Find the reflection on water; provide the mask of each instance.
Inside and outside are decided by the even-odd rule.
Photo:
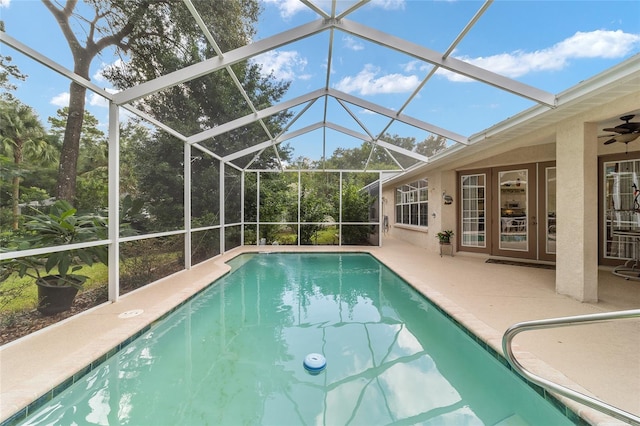
[[[27,424],[128,424],[139,425],[180,424],[189,425],[290,424],[363,425],[386,424],[496,424],[519,420],[520,424],[567,424],[566,419],[506,370],[395,275],[370,256],[357,254],[267,254],[243,257],[238,268],[84,378],[33,416]],[[311,352],[323,353],[327,360],[327,369],[315,376],[306,372],[301,361]]]

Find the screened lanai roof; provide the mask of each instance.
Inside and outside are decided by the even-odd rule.
[[[369,155],[357,168],[371,170],[373,153],[385,156],[392,169],[407,170],[430,161],[430,157],[400,143],[407,137],[419,142],[432,137],[444,137],[446,148],[438,157],[455,152],[486,138],[512,135],[527,121],[529,132],[575,112],[576,98],[591,94],[591,104],[605,101],[610,92],[602,90],[613,81],[623,85],[616,90],[627,90],[638,82],[640,41],[637,2],[609,2],[608,14],[588,8],[590,2],[416,1],[393,0],[329,1],[260,1],[263,10],[254,39],[242,47],[223,52],[215,29],[207,27],[199,12],[201,1],[185,0],[171,6],[187,10],[216,54],[184,68],[116,93],[100,75],[99,70],[125,59],[104,51],[89,82],[76,76],[67,44],[48,11],[38,2],[13,2],[3,15],[7,29],[1,38],[17,62],[27,56],[45,65],[49,74],[40,81],[29,80],[30,96],[41,96],[33,105],[67,91],[69,77],[128,111],[121,116],[132,114],[198,149],[243,169],[250,169],[259,156],[276,156],[285,144],[292,148],[294,158],[305,158],[317,168],[338,149],[354,149],[366,142]],[[221,80],[231,81],[244,101],[244,113],[211,127],[201,126],[199,131],[187,134],[156,119],[152,110],[143,112],[141,101],[212,73],[219,74]],[[231,67],[247,60],[262,65],[262,72],[292,83],[282,99],[272,105],[263,105],[242,84]],[[230,149],[210,142],[259,126],[261,138],[242,140],[242,147]],[[267,120],[277,113],[289,114],[284,127],[275,129]],[[620,47],[618,52],[598,53],[596,40]],[[28,14],[29,22],[17,22],[18,13]],[[609,78],[591,80],[609,69]],[[44,37],[39,29],[46,25],[52,30]],[[611,117],[608,126],[619,124],[617,117]],[[552,26],[560,31],[544,31]]]

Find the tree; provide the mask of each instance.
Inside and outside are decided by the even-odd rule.
[[[367,192],[362,190],[362,185],[357,182],[360,180],[354,177],[353,179],[345,179],[343,183],[342,194],[342,218],[343,222],[369,222],[369,209],[373,201]],[[342,227],[342,238],[344,244],[367,244],[370,233],[370,225],[348,225]]]
[[[0,98],[0,150],[7,156],[12,156],[15,167],[12,179],[12,229],[17,230],[19,223],[19,213],[20,183],[23,171],[21,166],[25,158],[43,165],[55,163],[57,150],[46,141],[44,130],[37,116],[30,107],[15,99]]]
[[[130,44],[136,40],[145,38],[159,30],[162,31],[162,26],[147,27],[148,20],[143,19],[148,15],[160,14],[156,11],[165,7],[167,2],[159,0],[86,0],[93,9],[95,15],[90,18],[79,16],[75,12],[79,0],[69,0],[59,7],[51,0],[41,0],[55,18],[71,50],[74,63],[73,72],[79,76],[89,80],[89,72],[91,63],[96,56],[106,48],[111,46],[126,53]],[[73,202],[75,197],[77,167],[81,134],[84,116],[86,88],[72,81],[70,85],[70,96],[68,116],[62,145],[56,193],[58,198]],[[87,35],[84,41],[79,40],[71,22],[81,22],[85,24],[82,33]]]
[[[137,107],[185,135],[191,135],[251,113],[251,109],[229,75],[224,69],[147,96],[136,103]],[[165,8],[162,19],[172,22],[150,40],[137,39],[130,43],[130,60],[120,66],[109,68],[104,74],[117,88],[124,89],[202,61],[217,54],[199,29],[193,25],[193,18],[185,7]],[[147,204],[158,229],[171,229],[182,224],[183,205],[183,142],[170,135],[157,131],[142,145],[134,146],[140,195]],[[204,22],[212,31],[220,48],[225,51],[246,45],[255,34],[253,26],[257,19],[259,9],[257,0],[197,2],[198,11]],[[256,64],[246,61],[233,65],[233,72],[256,107],[265,108],[281,98],[288,87],[288,83],[277,82],[271,77],[264,77]],[[198,218],[213,217],[211,213],[212,188],[217,188],[219,179],[219,163],[203,153],[191,164],[192,174],[199,179],[192,179],[192,194],[198,194],[192,200],[192,215]],[[265,132],[259,124],[255,123],[200,143],[213,152],[223,155],[245,148],[256,142],[265,140]],[[278,133],[285,115],[279,115],[265,120],[272,134]],[[272,157],[262,156],[253,166],[272,169],[277,163]],[[227,209],[235,202],[240,211],[240,197],[227,200]],[[287,160],[290,150],[285,147],[279,151],[283,159]]]
[[[80,210],[107,208],[108,178],[108,146],[105,134],[98,128],[99,120],[89,112],[85,110],[81,128],[78,152],[75,206]],[[57,116],[47,119],[51,125],[50,135],[59,139],[63,139],[69,115],[69,108],[65,107],[57,110]]]
[[[338,193],[339,183],[339,174],[335,173],[313,173],[302,173],[301,177],[300,200],[300,219],[301,223],[300,232],[300,244],[313,244],[312,237],[317,237],[317,232],[323,228],[322,222],[327,222],[328,220],[337,221],[339,218],[339,204],[335,202],[334,194]]]
[[[390,158],[384,149],[372,145],[372,143],[365,141],[360,147],[348,149],[338,148],[334,151],[331,157],[327,159],[325,167],[331,169],[363,169],[369,160],[368,169],[376,169],[385,170],[398,168],[397,164]],[[385,133],[381,139],[396,146],[412,151],[416,148],[415,137],[402,137]],[[403,166],[408,166],[412,164],[403,164],[410,160],[403,155],[393,151],[392,154]],[[410,161],[415,162],[415,159]],[[374,149],[373,153],[370,152]]]
[[[166,89],[148,96],[137,102],[136,106],[185,135],[192,135],[253,112],[229,75],[226,68]],[[118,88],[125,89],[218,55],[199,29],[193,25],[193,18],[186,8],[172,7],[166,9],[162,18],[172,23],[150,41],[141,39],[132,41],[129,61],[117,67],[112,67],[104,71],[104,76]],[[220,0],[197,3],[198,12],[223,52],[247,45],[255,35],[254,26],[258,19],[259,5],[256,0]],[[249,61],[243,61],[230,67],[255,107],[261,109],[271,105],[281,98],[289,87],[289,83],[275,81],[273,77],[263,77],[258,65]],[[258,122],[226,133],[201,143],[213,152],[224,155],[266,140],[266,134]],[[263,120],[272,134],[277,134],[281,128],[281,124],[288,114],[282,113]],[[278,164],[272,157],[262,156],[254,165],[260,168],[272,168]],[[280,146],[280,153],[285,161],[288,157],[290,150]]]
[[[148,128],[132,121],[128,121],[121,125],[119,143],[120,141],[120,190],[122,195],[128,194],[135,198],[139,196],[138,176],[136,172],[136,163],[137,159],[135,149],[136,145],[144,146],[148,144],[151,138],[151,133]]]
[[[16,88],[15,84],[11,83],[10,78],[13,78],[18,80],[25,81],[27,77],[27,75],[21,73],[19,69],[16,65],[11,64],[12,60],[11,56],[0,55],[0,88],[8,91],[11,90],[15,90]],[[5,31],[5,27],[4,22],[0,20],[0,31]],[[13,96],[3,91],[1,95],[2,97]]]
[[[440,151],[444,150],[446,147],[446,143],[447,139],[442,136],[432,134],[427,138],[421,142],[416,145],[416,152],[423,155],[429,157]]]

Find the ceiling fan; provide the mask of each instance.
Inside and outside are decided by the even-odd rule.
[[[627,144],[640,137],[640,122],[629,122],[636,115],[626,115],[619,118],[625,122],[612,128],[603,128],[604,131],[617,133],[613,135],[605,135],[599,137],[601,138],[609,138],[603,143],[606,145],[616,142],[621,142]]]

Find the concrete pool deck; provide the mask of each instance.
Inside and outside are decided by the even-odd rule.
[[[555,293],[555,271],[546,269],[484,263],[488,257],[457,253],[454,257],[438,255],[386,236],[383,247],[334,247],[249,246],[235,249],[186,271],[180,272],[124,296],[116,303],[104,304],[50,327],[0,347],[0,420],[4,421],[46,393],[53,393],[55,388],[130,337],[139,333],[167,312],[228,271],[225,262],[241,253],[249,251],[362,251],[371,253],[439,305],[453,317],[500,352],[502,334],[513,323],[529,320],[640,308],[640,283],[614,276],[607,268],[599,271],[599,303],[582,303]],[[614,322],[567,327],[523,333],[516,338],[514,348],[517,356],[526,367],[537,374],[603,400],[632,414],[640,414],[640,321],[635,319]],[[567,399],[559,398],[591,424],[606,425],[623,423]]]

